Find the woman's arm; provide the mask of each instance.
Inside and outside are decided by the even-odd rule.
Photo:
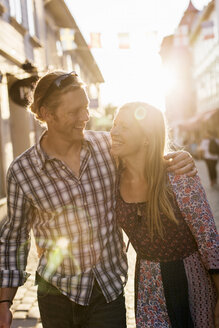
[[[205,192],[198,175],[194,177],[190,177],[169,173],[169,178],[180,210],[195,239],[204,265],[213,279],[217,292],[218,300],[215,309],[215,327],[219,328],[219,256],[219,239],[215,223]]]
[[[185,175],[175,175],[169,172],[169,178],[180,210],[196,241],[200,255],[201,255],[203,264],[210,274],[214,274],[214,270],[219,270],[219,239],[213,215],[204,190],[198,175],[194,177],[188,177]]]

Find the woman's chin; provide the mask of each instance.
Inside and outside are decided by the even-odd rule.
[[[115,151],[111,148],[111,150],[110,150],[112,155],[115,156],[116,156],[116,155]]]
[[[111,150],[112,155],[118,157],[120,154],[121,153],[117,147],[112,147]]]

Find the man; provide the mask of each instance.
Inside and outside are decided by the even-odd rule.
[[[9,328],[12,319],[10,307],[17,288],[25,282],[28,276],[25,270],[29,246],[30,230],[33,229],[37,246],[41,253],[36,279],[38,284],[38,300],[41,317],[44,328],[88,327],[93,328],[119,328],[126,327],[126,315],[123,288],[127,278],[127,263],[121,231],[116,222],[114,209],[116,198],[116,167],[110,152],[109,134],[105,132],[84,131],[89,117],[89,101],[82,82],[76,73],[53,72],[46,75],[40,79],[35,89],[33,101],[30,108],[36,118],[48,126],[40,141],[17,158],[8,169],[7,180],[8,216],[0,232],[0,284],[1,288],[0,301],[0,328]],[[173,159],[172,164],[179,161],[177,165],[185,167],[180,172],[189,171],[193,174],[193,162],[188,154],[181,153]]]

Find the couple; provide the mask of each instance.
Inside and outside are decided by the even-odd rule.
[[[136,284],[136,315],[137,327],[214,327],[213,321],[218,283],[218,256],[216,252],[216,230],[210,209],[198,177],[194,173],[193,164],[189,155],[185,153],[168,154],[167,158],[173,158],[171,163],[174,173],[166,173],[166,163],[164,159],[165,129],[162,115],[158,110],[144,103],[133,103],[125,105],[117,112],[111,133],[112,139],[112,157],[109,134],[105,132],[84,131],[89,115],[89,101],[82,82],[76,73],[57,72],[47,74],[41,78],[36,86],[30,108],[36,118],[47,125],[47,129],[38,143],[29,149],[14,161],[9,168],[7,178],[8,215],[0,231],[0,328],[9,328],[11,323],[10,306],[18,287],[26,281],[28,275],[25,270],[29,248],[30,230],[33,229],[38,249],[41,254],[36,276],[38,287],[38,302],[44,328],[119,328],[126,327],[126,316],[123,290],[127,277],[127,260],[120,226],[126,231],[137,253]],[[189,172],[192,178],[175,174]],[[177,172],[176,167],[183,167]]]

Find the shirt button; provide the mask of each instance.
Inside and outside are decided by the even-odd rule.
[[[85,201],[84,206],[87,206],[87,203]]]
[[[90,246],[93,250],[94,247],[92,243]]]
[[[65,168],[65,166],[62,166],[63,171]]]

